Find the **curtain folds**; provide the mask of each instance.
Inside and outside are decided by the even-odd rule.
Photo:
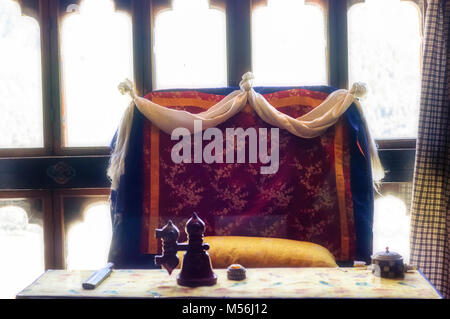
[[[298,118],[293,118],[280,112],[274,107],[260,94],[254,91],[252,87],[253,74],[249,72],[243,75],[240,85],[240,89],[231,93],[218,103],[206,111],[197,114],[193,114],[185,111],[167,108],[157,104],[147,99],[138,96],[134,93],[131,81],[120,83],[119,90],[123,93],[129,93],[134,100],[125,112],[118,133],[117,139],[108,170],[108,175],[112,181],[112,189],[117,189],[120,176],[123,175],[125,158],[128,148],[128,140],[135,105],[142,114],[161,130],[168,134],[177,128],[187,128],[190,133],[194,133],[194,121],[202,121],[202,128],[205,129],[216,126],[225,121],[243,109],[248,102],[255,112],[266,122],[272,125],[286,130],[293,134],[302,138],[311,138],[319,136],[329,127],[335,124],[343,113],[349,108],[352,103],[356,104],[364,121],[364,118],[359,101],[366,93],[366,86],[361,83],[355,83],[351,90],[340,89],[333,92],[318,106],[308,113]],[[375,144],[366,125],[371,157],[373,176],[374,181],[380,181],[384,176],[384,172],[380,162]]]
[[[425,22],[425,35],[423,59],[421,103],[416,151],[416,159],[413,189],[413,197],[411,221],[411,262],[419,267],[445,298],[450,298],[450,189],[450,127],[449,110],[450,106],[449,91],[449,66],[450,62],[449,41],[450,1],[440,0],[428,0]]]

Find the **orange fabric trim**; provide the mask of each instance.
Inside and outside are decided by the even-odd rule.
[[[314,108],[321,104],[324,101],[321,99],[316,99],[308,97],[302,96],[290,96],[292,97],[270,99],[270,104],[276,108],[288,106],[299,105],[305,105],[310,106]]]
[[[340,219],[341,233],[341,256],[342,260],[348,260],[350,254],[349,247],[349,235],[347,217],[346,203],[345,194],[345,182],[343,164],[343,125],[342,120],[339,120],[335,127],[334,147],[335,165],[336,186],[337,188],[338,202]]]
[[[193,98],[169,98],[153,97],[152,101],[163,106],[169,106],[174,107],[181,106],[183,107],[188,106],[192,106],[199,107],[204,109],[208,109],[219,101],[212,101],[204,100]],[[308,97],[302,96],[290,96],[292,97],[280,98],[273,98],[269,100],[270,104],[277,108],[296,105],[306,105],[314,108],[321,104],[324,101],[321,99],[316,99]]]
[[[151,123],[151,140],[150,163],[151,170],[150,175],[150,220],[148,230],[148,247],[147,249],[149,254],[153,254],[157,253],[158,247],[158,242],[155,236],[154,229],[158,228],[159,216],[159,129]]]
[[[173,98],[169,98],[153,97],[152,100],[154,103],[159,104],[163,106],[169,106],[173,107],[180,106],[186,107],[187,106],[192,106],[199,107],[204,109],[208,109],[218,102],[219,101],[212,101],[204,100],[196,98],[179,98],[177,97]]]
[[[362,155],[365,157],[364,151],[362,149],[360,145],[359,141],[357,141],[357,145]]]

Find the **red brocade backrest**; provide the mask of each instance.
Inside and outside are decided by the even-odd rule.
[[[328,248],[338,260],[352,260],[355,255],[355,233],[352,194],[350,188],[350,156],[347,124],[344,117],[321,136],[310,139],[299,138],[282,129],[279,130],[279,160],[278,171],[273,174],[261,174],[260,168],[270,164],[256,163],[249,163],[249,146],[246,138],[246,163],[225,163],[226,153],[237,149],[225,149],[226,128],[257,129],[266,127],[269,134],[267,145],[270,153],[271,147],[270,130],[272,126],[262,121],[248,104],[242,111],[219,126],[224,138],[223,163],[174,163],[171,157],[172,147],[179,142],[169,135],[159,130],[145,119],[143,129],[144,151],[143,219],[142,226],[141,252],[153,254],[160,251],[160,245],[154,236],[154,229],[163,226],[170,219],[177,225],[183,225],[195,210],[206,223],[206,236],[235,235],[285,238],[313,242]],[[299,117],[320,104],[329,94],[301,89],[293,89],[264,95],[268,102],[280,111],[293,117]],[[156,92],[148,94],[146,98],[166,107],[197,113],[204,111],[221,100],[225,96],[189,91],[179,92]],[[187,239],[182,231],[180,241]],[[210,142],[203,140],[203,148]],[[192,147],[192,159],[195,154]]]

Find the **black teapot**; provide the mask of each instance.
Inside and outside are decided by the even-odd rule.
[[[404,274],[409,270],[416,269],[408,265],[404,264],[403,257],[399,254],[395,252],[390,252],[388,247],[386,247],[386,251],[377,253],[371,256],[372,262],[372,273],[376,276],[384,278],[404,278]]]

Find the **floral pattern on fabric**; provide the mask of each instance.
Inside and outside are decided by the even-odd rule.
[[[341,194],[345,201],[344,212],[339,211],[335,169],[335,126],[331,127],[321,136],[309,139],[299,138],[284,130],[279,130],[279,170],[274,174],[260,175],[261,162],[249,163],[247,153],[245,164],[233,163],[174,163],[171,158],[171,149],[179,141],[172,141],[170,135],[158,130],[158,162],[159,176],[158,195],[157,212],[151,210],[152,190],[156,186],[151,183],[153,146],[152,135],[156,133],[149,120],[144,122],[144,217],[142,239],[144,252],[153,253],[144,243],[155,230],[149,229],[151,218],[158,218],[156,225],[161,228],[170,218],[181,230],[180,242],[186,240],[183,227],[195,210],[206,223],[206,236],[218,235],[253,236],[285,238],[312,242],[324,246],[339,260],[352,260],[356,250],[352,197],[350,187],[350,157],[348,133],[343,119],[342,165],[345,191]],[[263,95],[279,111],[297,118],[310,111],[327,97],[326,93],[310,91],[303,89],[294,89]],[[201,112],[221,100],[224,96],[189,91],[179,92],[155,92],[145,96],[161,105],[195,113]],[[225,128],[268,128],[268,149],[270,153],[270,125],[262,121],[247,105],[242,111],[217,127],[222,130],[225,144]],[[341,227],[342,219],[344,213],[349,240],[347,251],[343,252]],[[224,149],[224,159],[227,152],[236,152],[236,142],[234,150]],[[203,140],[203,147],[210,142]],[[246,153],[249,149],[246,141]]]

